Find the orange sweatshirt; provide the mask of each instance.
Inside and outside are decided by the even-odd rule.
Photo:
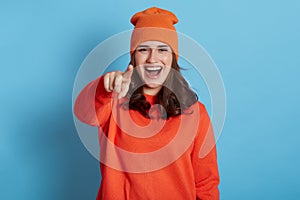
[[[117,100],[112,93],[106,92],[103,85],[103,77],[100,77],[87,85],[78,96],[75,103],[74,110],[75,114],[79,120],[90,125],[99,126],[100,160],[100,167],[102,178],[101,183],[97,197],[97,200],[190,200],[200,199],[203,200],[215,200],[219,199],[219,192],[218,188],[219,180],[215,146],[210,150],[205,153],[205,149],[208,145],[203,143],[214,142],[213,132],[208,114],[203,104],[198,102],[189,109],[187,113],[165,120],[158,118],[150,120],[141,115],[138,111],[128,110],[119,105],[122,101]],[[153,105],[155,104],[155,96],[145,95],[147,100]],[[151,111],[154,116],[157,111],[154,106]]]

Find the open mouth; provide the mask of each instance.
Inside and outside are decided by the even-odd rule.
[[[144,68],[148,77],[151,78],[155,78],[159,75],[162,70],[162,67],[160,66],[148,66]]]

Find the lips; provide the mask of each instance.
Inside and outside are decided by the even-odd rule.
[[[162,66],[145,66],[144,69],[145,69],[145,73],[147,77],[153,79],[158,78],[158,76],[161,72],[163,68]]]

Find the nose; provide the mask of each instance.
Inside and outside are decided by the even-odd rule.
[[[148,53],[147,62],[150,63],[154,63],[158,61],[158,53],[156,49],[152,48],[151,49],[151,50],[149,54]]]

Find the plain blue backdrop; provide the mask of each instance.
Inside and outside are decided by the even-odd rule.
[[[222,134],[217,144],[221,182],[220,186],[221,198],[226,200],[279,199],[298,199],[300,195],[300,161],[299,157],[300,123],[300,86],[299,82],[300,74],[300,3],[296,0],[241,1],[237,0],[193,1],[156,0],[134,1],[116,0],[108,1],[92,0],[88,1],[52,0],[7,1],[0,0],[0,95],[0,199],[7,200],[21,199],[40,200],[66,199],[81,200],[95,199],[100,179],[98,161],[91,156],[82,144],[75,129],[72,112],[72,90],[77,71],[84,59],[93,48],[112,35],[133,28],[128,19],[136,12],[155,5],[173,11],[179,19],[177,30],[193,38],[207,50],[217,65],[223,78],[227,95],[227,116]]]

